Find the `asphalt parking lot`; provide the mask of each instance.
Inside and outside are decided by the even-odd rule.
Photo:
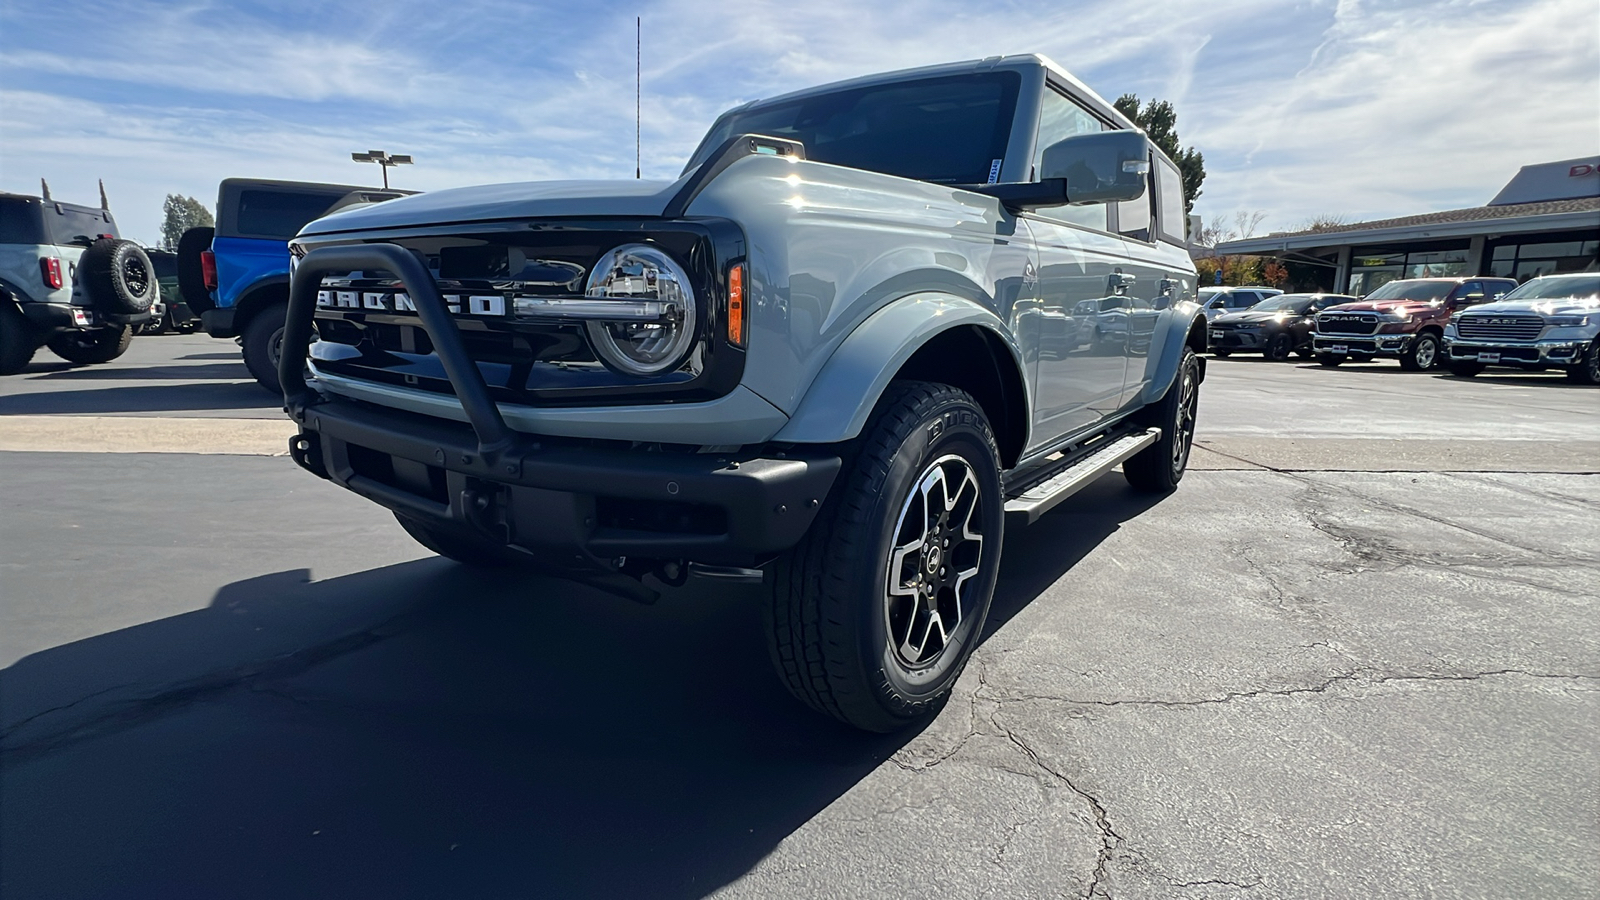
[[[292,430],[246,373],[233,344],[197,336],[141,337],[116,364],[74,369],[42,353],[26,373],[0,380],[0,666],[0,893],[6,897],[575,896],[622,897],[1595,897],[1600,868],[1600,390],[1571,387],[1557,375],[1488,374],[1472,380],[1402,372],[1392,362],[1324,369],[1237,357],[1210,362],[1192,471],[1175,494],[1152,501],[1110,475],[1030,528],[1010,533],[988,636],[946,709],[921,732],[874,738],[843,729],[794,704],[769,670],[756,591],[692,585],[645,607],[557,580],[471,572],[423,552],[380,509],[300,472],[280,451]]]

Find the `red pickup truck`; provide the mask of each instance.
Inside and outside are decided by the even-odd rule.
[[[1366,362],[1379,357],[1396,358],[1405,370],[1421,371],[1433,368],[1439,362],[1444,327],[1453,313],[1470,305],[1495,300],[1518,286],[1513,279],[1481,277],[1400,279],[1383,285],[1357,302],[1330,307],[1318,314],[1312,347],[1321,366],[1337,366],[1346,361]]]

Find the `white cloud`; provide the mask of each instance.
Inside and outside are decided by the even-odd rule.
[[[1523,163],[1594,152],[1598,59],[1591,0],[1530,0],[1514,3],[1431,2],[1375,6],[1307,0],[1252,0],[1219,6],[1179,2],[1035,2],[864,4],[655,0],[643,5],[645,177],[674,177],[714,115],[735,103],[836,79],[905,67],[1013,52],[1044,51],[1110,99],[1126,91],[1175,101],[1182,138],[1205,151],[1209,171],[1201,211],[1265,208],[1277,228],[1320,212],[1386,216],[1482,202]],[[397,184],[418,188],[561,177],[625,177],[633,173],[633,11],[499,0],[455,0],[445,16],[437,5],[399,0],[379,6],[305,5],[264,12],[232,3],[137,6],[111,30],[87,8],[6,6],[0,16],[13,48],[0,62],[0,126],[6,137],[0,186],[35,191],[39,174],[49,177],[58,196],[92,201],[94,178],[104,177],[124,232],[154,239],[164,193],[188,193],[209,202],[221,178],[234,175],[371,183],[379,173],[347,161],[349,151],[379,147],[415,155],[417,166],[396,172]],[[98,48],[93,61],[49,50],[74,38]]]

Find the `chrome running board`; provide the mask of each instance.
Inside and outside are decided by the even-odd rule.
[[[1032,523],[1045,513],[1094,481],[1114,467],[1154,443],[1161,435],[1161,428],[1151,428],[1144,432],[1125,436],[1076,461],[1054,476],[1007,501],[1005,508],[1006,514],[1026,516],[1027,523]]]

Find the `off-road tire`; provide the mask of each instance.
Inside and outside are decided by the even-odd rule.
[[[1303,360],[1311,360],[1315,359],[1316,355],[1313,350],[1307,347],[1303,347],[1295,351],[1297,355]]]
[[[277,395],[283,394],[278,372],[278,365],[287,310],[287,302],[278,302],[270,305],[258,311],[245,326],[241,335],[242,358],[251,374],[263,388]]]
[[[63,332],[49,339],[47,346],[56,355],[70,362],[81,364],[96,364],[108,362],[122,356],[131,344],[133,337],[133,325],[117,325],[88,330]]]
[[[1566,378],[1571,382],[1584,385],[1600,385],[1600,338],[1589,344],[1577,363],[1565,368]]]
[[[1286,332],[1279,332],[1271,337],[1263,351],[1263,355],[1266,360],[1279,362],[1288,360],[1293,351],[1294,345],[1294,340],[1292,335]]]
[[[798,699],[817,710],[863,730],[886,733],[933,714],[943,705],[981,636],[996,581],[1003,538],[1004,510],[995,437],[981,407],[967,393],[946,385],[924,382],[896,382],[885,392],[859,438],[850,444],[838,482],[803,540],[777,561],[765,615],[770,653],[781,680]],[[930,596],[955,597],[960,612],[934,654],[910,663],[902,655],[912,640],[892,637],[896,629],[931,622],[922,592],[923,564],[935,567],[926,571]],[[971,573],[949,596],[931,587],[934,577],[946,578],[945,561],[952,576],[967,562]],[[972,541],[949,529],[945,518],[960,518],[967,532],[980,534],[974,559]],[[920,521],[922,549],[907,551],[906,526]],[[947,497],[955,489],[954,511],[930,518],[930,510],[950,506],[932,496]],[[927,652],[934,638],[930,623],[917,653]],[[961,487],[950,489],[947,472],[960,472]],[[938,550],[941,532],[951,555],[943,558]],[[891,555],[900,558],[891,591]],[[915,571],[915,580],[904,578],[908,561]],[[890,619],[908,609],[910,618]]]
[[[88,296],[98,310],[114,315],[136,315],[147,313],[159,295],[159,287],[154,267],[142,248],[129,240],[103,238],[94,242],[81,256],[77,266],[78,276],[83,279]]]
[[[1440,360],[1441,341],[1438,335],[1432,332],[1423,332],[1416,337],[1402,354],[1399,361],[1402,369],[1408,371],[1427,371],[1436,367]]]
[[[514,564],[520,560],[520,554],[514,551],[464,530],[459,531],[431,525],[395,512],[395,519],[413,539],[432,552],[468,566],[479,568],[499,568]]]
[[[214,308],[214,303],[204,281],[204,273],[200,253],[210,248],[215,229],[210,227],[195,227],[187,230],[181,235],[177,250],[177,271],[180,293],[187,304],[198,314]]]
[[[27,319],[8,297],[0,295],[0,375],[10,375],[19,373],[30,363],[38,347]]]
[[[1447,362],[1443,365],[1451,375],[1463,378],[1473,378],[1485,370],[1485,364],[1470,362]]]
[[[1336,367],[1347,361],[1348,357],[1342,354],[1318,353],[1316,359],[1319,365],[1326,367]]]
[[[1185,346],[1173,382],[1161,400],[1146,407],[1136,415],[1141,424],[1161,428],[1161,437],[1150,446],[1123,462],[1124,475],[1131,486],[1137,490],[1149,493],[1168,493],[1176,488],[1185,471],[1192,446],[1199,391],[1199,361],[1192,349]]]

